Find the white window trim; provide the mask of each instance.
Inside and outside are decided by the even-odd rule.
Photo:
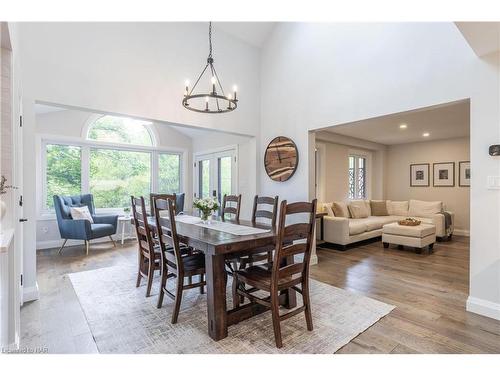
[[[372,179],[372,153],[369,151],[357,149],[348,149],[348,157],[360,157],[365,158],[366,165],[365,166],[366,171],[365,172],[365,187],[366,193],[365,200],[370,200],[372,196],[372,191],[371,193],[372,185],[371,181]],[[349,184],[349,181],[346,182]],[[354,198],[357,199],[359,198]]]
[[[187,160],[188,150],[184,148],[134,145],[103,142],[72,137],[58,136],[43,134],[37,135],[37,148],[40,152],[39,156],[40,164],[38,182],[42,189],[37,189],[40,193],[37,198],[38,216],[37,220],[53,220],[56,213],[45,206],[45,199],[47,190],[46,181],[46,144],[56,144],[81,147],[81,190],[82,194],[90,193],[89,178],[89,171],[90,149],[94,148],[124,151],[147,152],[151,154],[151,192],[156,192],[158,188],[159,172],[158,167],[159,155],[165,153],[179,155],[180,160],[180,191],[184,191],[186,186],[185,175],[185,160]],[[102,214],[104,213],[123,214],[123,208],[96,208],[96,213]]]

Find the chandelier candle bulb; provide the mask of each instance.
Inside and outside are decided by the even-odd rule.
[[[215,96],[216,92],[216,81],[215,77],[212,76],[211,80],[212,86],[212,92]]]
[[[238,99],[237,98],[237,86],[235,85],[233,86],[234,96],[234,100]]]
[[[209,97],[207,95],[205,98],[206,103],[205,110],[206,111],[210,110],[209,109],[208,105],[209,101]]]

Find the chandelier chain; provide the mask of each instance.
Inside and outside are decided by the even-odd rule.
[[[209,22],[209,58],[212,58],[212,22]]]

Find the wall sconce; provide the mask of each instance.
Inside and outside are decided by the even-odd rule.
[[[489,148],[489,155],[494,156],[500,156],[500,144],[496,144],[498,145],[491,145]]]

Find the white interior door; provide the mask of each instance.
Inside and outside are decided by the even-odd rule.
[[[206,197],[216,197],[221,202],[224,194],[235,194],[237,190],[237,162],[236,149],[229,149],[223,151],[195,154],[194,175],[195,175],[194,182],[194,196],[203,198]]]
[[[13,173],[14,183],[17,188],[15,191],[15,215],[14,217],[16,230],[15,243],[16,254],[15,265],[16,279],[18,280],[19,290],[19,294],[18,301],[21,306],[23,303],[23,284],[22,279],[23,269],[23,223],[27,220],[24,218],[23,203],[23,163],[23,135],[22,118],[23,114],[22,105],[22,98],[19,96],[18,109],[19,111],[17,119],[14,119],[14,166]]]

